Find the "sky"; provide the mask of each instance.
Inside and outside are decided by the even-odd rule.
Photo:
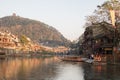
[[[79,36],[83,33],[85,28],[83,28],[83,27],[85,23],[86,16],[92,15],[91,14],[95,11],[93,10],[97,9],[97,5],[100,5],[106,1],[107,0],[1,0],[0,5],[0,17],[9,16],[13,14],[14,13],[16,13],[16,15],[23,17],[40,21],[45,23],[55,28],[66,38],[72,41],[78,39]]]

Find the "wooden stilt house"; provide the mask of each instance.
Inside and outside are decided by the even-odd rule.
[[[118,27],[116,31],[118,32],[115,32],[115,28],[112,27],[112,25],[105,22],[101,22],[101,23],[92,24],[91,26],[87,27],[84,33],[84,40],[82,44],[83,46],[83,52],[88,55],[92,54],[99,55],[109,55],[113,56],[114,46],[116,45],[118,53],[120,53],[120,51],[118,51],[120,48],[120,34],[119,36],[120,31]],[[113,58],[112,56],[111,58]]]

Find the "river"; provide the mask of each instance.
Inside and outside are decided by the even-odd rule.
[[[7,58],[0,60],[0,80],[120,80],[120,65],[105,65],[107,64],[102,65],[98,65],[86,63],[80,62],[65,62],[60,60],[56,57],[41,57],[37,58],[33,57],[35,58]]]

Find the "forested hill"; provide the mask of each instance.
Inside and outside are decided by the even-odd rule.
[[[0,19],[0,31],[3,30],[1,31],[5,30],[3,31],[7,30],[19,36],[21,35],[25,35],[33,40],[33,41],[41,43],[45,45],[53,46],[62,45],[68,45],[69,43],[69,41],[57,30],[51,26],[48,25],[42,22],[26,18],[20,17],[21,16],[11,15],[13,16],[8,16],[1,18]]]

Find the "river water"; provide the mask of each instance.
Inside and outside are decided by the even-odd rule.
[[[105,65],[107,64],[100,65],[96,65],[87,63],[79,62],[65,62],[60,60],[56,57],[41,57],[39,58],[7,58],[0,60],[0,80],[120,80],[120,65]]]

